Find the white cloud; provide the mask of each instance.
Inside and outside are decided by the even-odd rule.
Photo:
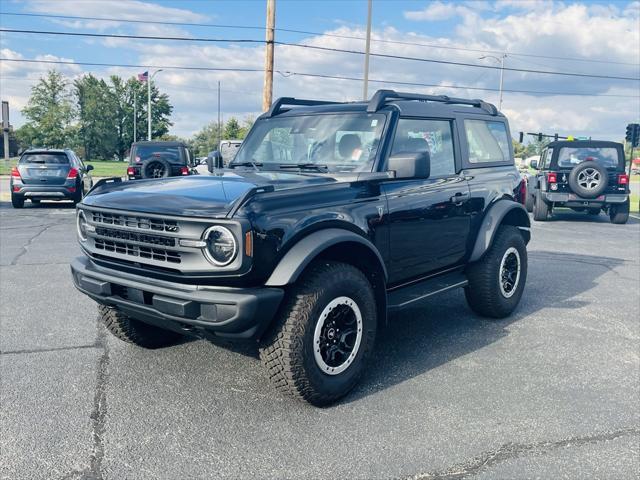
[[[542,11],[504,6],[501,14],[492,9],[486,19],[473,12],[456,13],[462,21],[455,35],[438,37],[388,27],[372,32],[375,39],[474,49],[514,52],[561,57],[577,57],[585,60],[602,59],[617,62],[640,62],[640,36],[637,19],[611,9],[596,9],[582,5],[567,5],[559,3]],[[506,71],[504,89],[584,93],[588,96],[539,95],[505,92],[503,109],[510,119],[512,131],[556,131],[561,134],[589,135],[600,138],[621,139],[627,122],[637,121],[640,104],[637,82],[551,76]],[[263,72],[191,71],[166,69],[155,78],[161,90],[168,93],[174,106],[173,133],[187,137],[216,118],[218,80],[222,85],[222,109],[225,118],[260,113]],[[458,85],[494,89],[498,87],[499,71],[372,57],[370,78],[377,79],[434,84],[442,87],[408,87],[371,82],[369,92],[385,88],[486,99],[497,104],[497,92],[447,88],[442,85]],[[262,68],[264,51],[262,46],[119,40],[112,45],[132,60],[123,63],[221,68]],[[357,77],[362,77],[363,56],[343,53],[332,53],[278,45],[275,54],[276,70]],[[362,82],[293,76],[285,77],[276,73],[274,77],[274,96],[290,96],[339,100],[359,100],[362,93]],[[532,69],[582,72],[633,77],[639,77],[639,67],[635,66],[525,57],[510,54],[506,61],[508,67]],[[373,42],[371,51],[388,54],[476,63],[481,53],[413,45]],[[323,35],[304,39],[307,44],[363,51],[364,41]],[[98,76],[114,73],[127,77],[138,74],[141,68],[114,68],[106,70],[93,69]],[[363,28],[343,25],[327,34],[364,37]],[[2,83],[9,86],[26,99],[29,85],[9,79]],[[625,98],[596,96],[601,94],[629,96]],[[463,3],[455,8],[467,8]],[[51,67],[41,66],[41,72]],[[621,12],[627,7],[618,5]]]
[[[420,21],[439,21],[449,19],[457,15],[458,15],[459,7],[451,3],[444,3],[440,1],[435,1],[430,3],[421,10],[405,11],[404,15],[406,19]]]

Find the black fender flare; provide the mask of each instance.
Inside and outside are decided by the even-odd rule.
[[[507,224],[517,226],[523,234],[526,244],[530,239],[530,219],[528,213],[523,205],[512,200],[504,199],[496,202],[489,209],[485,215],[479,229],[469,262],[473,262],[479,260],[486,251],[488,250],[492,243],[498,228],[506,218]]]
[[[352,242],[359,243],[372,251],[377,258],[386,280],[387,274],[384,262],[377,248],[367,239],[349,230],[337,228],[328,228],[311,233],[298,241],[281,259],[265,284],[266,287],[283,286],[295,282],[304,269],[310,264],[312,260],[328,248],[339,243]]]

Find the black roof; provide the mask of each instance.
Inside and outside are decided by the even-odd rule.
[[[599,140],[560,140],[558,141],[553,141],[548,144],[547,143],[547,147],[552,147],[556,148],[565,147],[571,147],[575,148],[586,147],[606,147],[621,148],[624,146],[618,142]]]
[[[504,117],[494,105],[478,99],[473,100],[450,97],[397,92],[390,90],[378,90],[369,101],[349,102],[340,102],[309,100],[289,98],[280,98],[275,101],[269,111],[264,114],[259,118],[266,118],[274,116],[283,116],[314,113],[375,112],[394,108],[406,115],[422,115],[426,114],[438,116],[443,116],[462,113],[467,114],[487,115],[497,117]]]
[[[153,146],[182,146],[186,147],[186,143],[179,141],[162,141],[156,140],[158,141],[139,141],[132,143],[132,146],[144,145]]]
[[[72,150],[68,149],[52,149],[44,147],[40,148],[34,147],[26,150],[22,152],[22,155],[29,153],[66,153]]]

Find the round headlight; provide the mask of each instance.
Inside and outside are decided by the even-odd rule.
[[[88,223],[83,210],[78,210],[77,216],[76,220],[77,232],[79,239],[83,242],[87,240],[87,227]]]
[[[207,244],[205,251],[210,260],[217,266],[225,266],[232,262],[236,256],[237,252],[237,242],[233,234],[228,228],[221,226],[212,226],[205,233],[205,240]]]

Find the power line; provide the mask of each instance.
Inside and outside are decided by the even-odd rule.
[[[640,78],[605,75],[590,74],[575,72],[565,72],[542,70],[524,69],[486,65],[464,62],[460,62],[377,53],[369,53],[373,57],[413,61],[459,66],[526,73],[602,79],[632,81],[640,81]],[[13,29],[0,29],[0,32],[30,34],[111,38],[118,38],[152,40],[160,40],[200,42],[242,43],[263,44],[263,40],[239,39],[219,39],[196,37],[187,37],[149,36],[117,34],[107,34],[72,32]],[[342,49],[312,45],[276,41],[273,44],[339,53],[366,55],[362,51]]]
[[[221,71],[244,72],[257,72],[262,73],[264,69],[234,68],[199,67],[182,66],[127,64],[104,63],[90,62],[79,62],[55,60],[16,59],[0,58],[4,62],[17,62],[43,64],[54,64],[107,67],[140,68],[148,69],[159,68],[170,70]],[[369,79],[370,82],[377,83],[417,87],[428,87],[446,89],[457,89],[483,91],[494,92],[499,90],[494,88],[477,87],[454,85],[431,84],[418,82],[409,82],[380,79]],[[539,95],[552,95],[575,96],[631,98],[640,98],[640,96],[612,94],[594,94],[574,92],[535,91],[529,90],[506,89],[502,91],[513,93],[521,93]],[[334,75],[275,70],[279,74],[285,77],[298,76],[312,78],[319,78],[362,82],[363,78],[357,77]]]
[[[617,64],[619,65],[640,66],[638,63],[621,62],[608,60],[571,57],[564,57],[516,52],[504,50],[478,49],[426,43],[371,38],[372,42],[443,49],[480,53],[493,53],[502,54],[506,53],[512,56],[519,56],[591,63]],[[237,25],[202,23],[123,19],[100,17],[77,16],[46,14],[4,12],[0,15],[65,19],[85,20],[111,22],[141,24],[150,24],[180,26],[190,26],[216,28],[228,28],[264,31],[264,27],[256,26]],[[365,41],[365,37],[293,29],[281,28],[274,29],[280,32],[358,40]]]

